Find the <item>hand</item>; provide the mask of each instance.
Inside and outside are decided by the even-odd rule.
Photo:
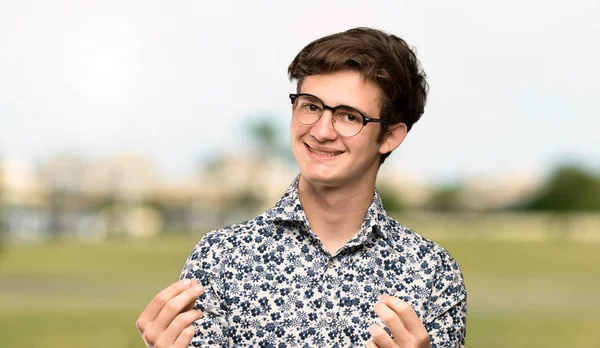
[[[140,315],[136,322],[136,326],[147,347],[152,348],[175,347],[187,348],[193,338],[195,331],[194,321],[202,318],[202,312],[197,310],[192,310],[195,301],[204,291],[203,287],[196,282],[189,279],[185,279],[172,284],[158,293]]]
[[[388,333],[377,324],[373,324],[369,328],[372,338],[367,344],[367,348],[430,348],[430,340],[429,335],[423,324],[411,306],[407,303],[395,297],[385,294],[381,298],[380,302],[375,307],[375,313],[381,318],[392,334],[394,338],[392,339]]]

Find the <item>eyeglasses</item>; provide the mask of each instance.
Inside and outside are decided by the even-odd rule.
[[[310,94],[300,93],[302,94],[290,94],[289,96],[293,105],[293,115],[296,120],[302,124],[307,125],[315,124],[322,117],[324,110],[330,110],[332,113],[332,124],[334,129],[340,136],[347,137],[351,137],[357,135],[368,122],[376,122],[384,124],[387,123],[386,121],[369,117],[352,107],[344,105],[340,105],[333,107],[326,105],[322,100],[315,96]]]

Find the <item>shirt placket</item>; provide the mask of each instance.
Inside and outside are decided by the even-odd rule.
[[[327,257],[324,267],[324,272],[322,273],[321,282],[323,289],[322,293],[323,303],[318,314],[322,325],[325,327],[328,334],[328,339],[331,339],[330,334],[338,328],[337,322],[339,319],[339,290],[338,288],[340,283],[339,278],[340,256],[327,256]]]

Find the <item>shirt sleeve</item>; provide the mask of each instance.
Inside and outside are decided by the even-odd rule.
[[[193,279],[198,281],[205,289],[203,294],[196,299],[194,309],[202,311],[204,317],[194,322],[196,331],[189,347],[228,347],[228,325],[226,305],[224,301],[224,295],[222,279],[218,272],[221,256],[218,245],[219,239],[219,235],[215,233],[209,233],[196,245],[188,257],[181,272],[180,279]]]
[[[461,271],[455,260],[444,249],[440,253],[441,257],[434,281],[429,308],[424,320],[424,324],[430,336],[431,348],[463,348],[465,344],[466,332],[467,300],[467,294],[463,276]]]

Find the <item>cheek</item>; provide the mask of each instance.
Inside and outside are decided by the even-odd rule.
[[[290,135],[292,139],[301,137],[302,136],[309,132],[310,128],[309,126],[302,125],[297,122],[294,120],[291,121],[290,130]]]
[[[359,139],[352,139],[352,141],[346,142],[346,147],[357,156],[365,159],[373,157],[379,155],[379,149],[380,145],[376,141],[375,137],[362,137]]]

